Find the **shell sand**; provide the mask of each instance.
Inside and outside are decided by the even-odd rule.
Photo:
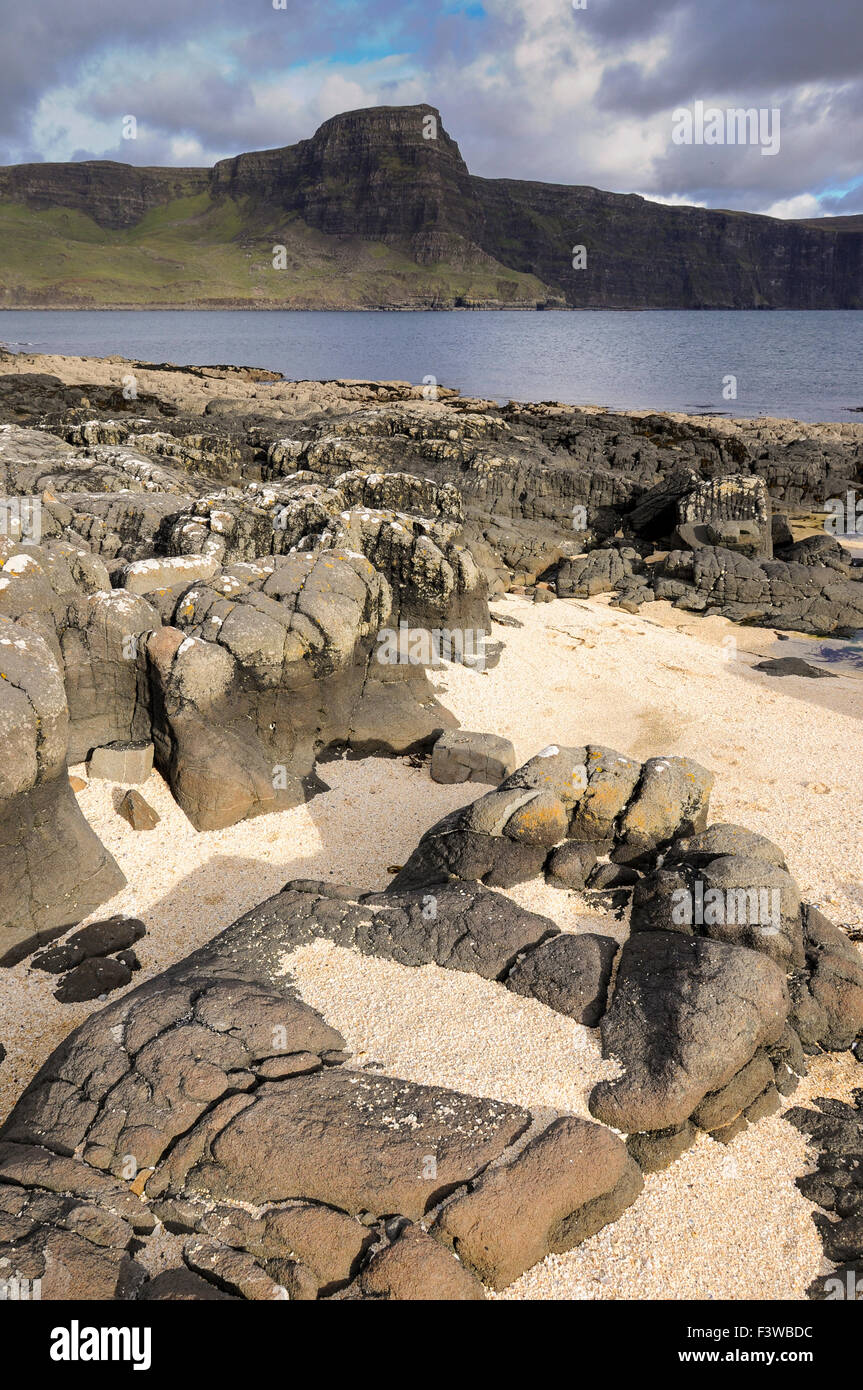
[[[859,794],[863,683],[849,675],[835,681],[777,680],[749,670],[760,654],[781,654],[771,634],[680,614],[659,603],[630,616],[597,601],[537,604],[513,596],[492,606],[524,624],[492,631],[506,645],[499,665],[482,674],[448,664],[432,675],[442,701],[466,727],[511,737],[520,764],[546,744],[606,743],[640,759],[659,753],[690,755],[717,772],[710,819],[740,822],[780,843],[803,893],[836,921],[859,926],[863,920],[863,808]],[[95,781],[78,795],[84,813],[125,872],[129,885],[95,915],[130,912],[148,924],[133,987],[189,953],[293,877],[329,878],[367,889],[382,889],[431,823],[487,790],[479,785],[439,786],[406,759],[324,763],[319,772],[332,789],[304,806],[209,833],[195,833],[156,772],[140,789],[163,819],[155,830],[137,834],[116,814],[117,788]],[[694,1147],[667,1171],[647,1176],[644,1193],[616,1222],[567,1255],[548,1257],[496,1297],[506,1299],[799,1299],[825,1264],[811,1212],[793,1180],[812,1166],[806,1138],[777,1115],[747,1130],[726,1147],[701,1134]],[[598,1033],[477,977],[431,966],[412,970],[318,942],[285,958],[304,998],[345,1034],[355,1067],[376,1066],[398,1076],[528,1105],[545,1121],[561,1110],[586,1116],[589,1089],[617,1067],[601,1058]],[[7,1057],[0,1070],[0,1115],[5,1116],[44,1059],[100,1003],[61,1005],[52,997],[56,979],[22,964],[0,973],[0,1014]],[[582,898],[535,881],[508,891],[523,906],[550,916],[566,931],[597,930],[624,939],[627,923],[588,907]],[[824,1094],[845,1099],[863,1083],[863,1069],[850,1054],[823,1054],[784,1108]]]

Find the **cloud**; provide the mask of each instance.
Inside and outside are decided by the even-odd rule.
[[[151,0],[145,8],[138,0],[39,0],[38,6],[9,9],[0,59],[0,159],[107,157],[138,163],[208,163],[241,150],[278,146],[308,137],[328,116],[357,106],[428,101],[438,105],[471,170],[488,177],[517,177],[641,192],[655,201],[744,208],[787,216],[860,211],[863,137],[863,8],[858,0],[831,0],[829,15],[807,0],[589,0],[582,11],[566,0],[447,0],[435,6],[421,0],[289,0],[283,11],[264,0]],[[673,110],[698,100],[722,107],[780,108],[781,152],[769,160],[751,146],[676,146],[671,139]],[[127,113],[138,118],[138,139],[123,141],[120,122]]]
[[[824,214],[820,202],[811,194],[802,194],[794,197],[777,201],[764,209],[765,215],[777,218],[792,219],[806,219],[816,218]]]

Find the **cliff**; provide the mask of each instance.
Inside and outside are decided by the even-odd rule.
[[[0,307],[164,305],[330,308],[342,307],[553,306],[612,308],[863,308],[863,218],[792,222],[737,212],[661,205],[591,188],[472,176],[435,108],[425,105],[350,111],[325,122],[312,138],[287,147],[238,155],[209,169],[141,168],[108,161],[22,165],[0,170]],[[573,269],[572,248],[586,246],[587,267]],[[286,247],[278,268],[272,263],[275,245]]]

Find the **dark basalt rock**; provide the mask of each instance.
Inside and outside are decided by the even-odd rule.
[[[100,997],[128,984],[131,979],[131,970],[121,960],[108,957],[92,957],[71,969],[55,992],[55,997],[62,1003],[76,1003]]]
[[[601,1023],[603,1054],[621,1061],[625,1072],[619,1080],[599,1082],[590,1096],[590,1110],[598,1119],[627,1133],[677,1128],[685,1123],[708,1094],[723,1089],[760,1048],[778,1041],[785,1026],[789,1006],[788,991],[783,971],[765,956],[726,943],[659,931],[637,934],[626,943],[621,954],[613,1000]]]
[[[587,933],[576,935],[561,933],[541,944],[515,965],[506,980],[507,987],[519,994],[533,998],[589,1027],[595,1027],[605,1010],[609,984],[618,944],[613,938]]]
[[[826,1257],[840,1267],[814,1281],[808,1290],[810,1298],[859,1301],[863,1298],[863,1091],[856,1090],[853,1097],[855,1104],[822,1098],[816,1099],[817,1110],[795,1108],[786,1112],[785,1118],[810,1137],[818,1151],[816,1171],[797,1179],[797,1184],[805,1197],[830,1214],[830,1219],[817,1212],[813,1218],[821,1236]]]

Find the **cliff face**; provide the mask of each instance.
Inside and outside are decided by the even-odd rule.
[[[362,293],[365,306],[465,302],[553,303],[575,307],[650,308],[863,308],[863,218],[796,223],[742,213],[657,205],[636,196],[607,193],[595,189],[472,176],[433,106],[385,107],[345,113],[325,122],[312,138],[284,148],[244,154],[220,162],[212,169],[147,169],[110,162],[26,165],[0,170],[0,212],[30,210],[38,240],[39,216],[58,207],[86,214],[107,237],[135,227],[147,213],[161,207],[190,242],[189,263],[194,271],[196,254],[233,246],[246,255],[249,247],[282,239],[280,228],[315,234],[317,251],[332,262],[326,295],[320,290],[320,307],[336,307],[345,243],[374,243],[402,259],[367,275]],[[0,303],[46,303],[52,287],[33,288],[0,248]],[[272,302],[258,280],[235,299],[240,303]],[[186,229],[173,204],[190,197],[200,201]],[[283,282],[276,296],[284,304],[312,302]],[[99,243],[89,253],[88,280],[99,287]],[[586,246],[587,267],[573,269],[573,246]],[[424,273],[428,267],[438,276],[432,284]]]
[[[520,270],[529,262],[532,274],[561,290],[570,306],[620,308],[749,308],[830,309],[863,307],[863,228],[844,228],[845,219],[802,223],[737,212],[659,205],[635,195],[619,195],[590,188],[474,178],[486,215],[485,248],[493,255],[509,254],[509,264]],[[572,269],[572,247],[585,245],[588,260],[585,269]]]
[[[113,161],[85,161],[77,163],[52,163],[30,164],[0,168],[0,203],[23,203],[37,210],[64,208],[85,213],[101,228],[115,230],[134,226],[150,211],[173,200],[206,192],[210,181],[210,171],[206,169],[160,168],[137,167]],[[0,273],[2,273],[2,252],[0,252]]]
[[[425,104],[407,108],[381,108],[345,113],[324,123],[313,138],[286,149],[241,155],[217,164],[212,171],[212,195],[242,196],[298,216],[310,226],[328,235],[408,243],[411,254],[419,265],[438,260],[470,260],[484,255],[478,241],[484,219],[476,189],[455,141],[445,132],[437,109]]]

